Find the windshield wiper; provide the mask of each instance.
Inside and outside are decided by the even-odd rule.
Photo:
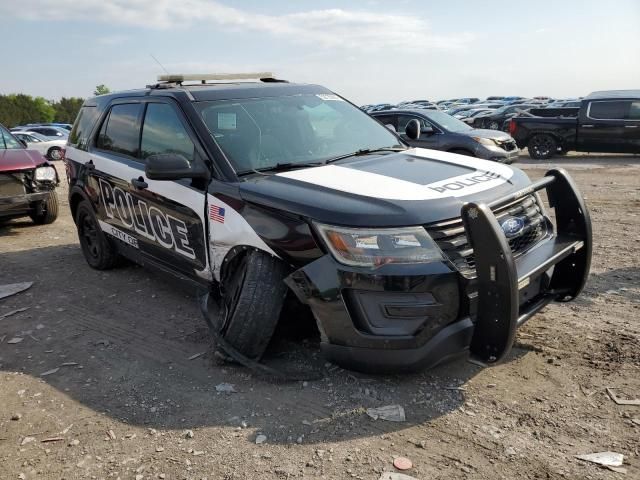
[[[297,168],[304,168],[320,166],[325,163],[319,162],[309,162],[303,163],[287,162],[284,163],[278,163],[271,166],[245,170],[237,172],[237,176],[242,176],[254,173],[263,174],[269,172],[277,172],[284,171]]]
[[[376,153],[381,152],[395,152],[404,151],[408,149],[404,147],[381,147],[383,148],[367,149],[361,149],[354,152],[348,154],[344,154],[336,157],[331,158],[325,161],[325,165],[326,164],[332,163],[343,159]]]

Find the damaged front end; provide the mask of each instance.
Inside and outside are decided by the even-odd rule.
[[[9,217],[25,215],[37,209],[39,204],[47,198],[55,189],[59,182],[57,174],[54,168],[45,164],[35,169],[3,172],[0,172],[0,217]],[[38,169],[45,168],[53,170],[47,172],[45,177],[37,176]]]
[[[490,364],[503,360],[510,352],[517,328],[551,301],[567,301],[576,297],[582,290],[589,272],[592,246],[591,224],[587,209],[573,181],[563,170],[550,170],[544,178],[526,188],[488,203],[466,203],[461,212],[463,227],[473,255],[473,274],[462,268],[450,254],[441,261],[419,264],[390,264],[371,269],[338,263],[330,253],[292,273],[285,281],[301,301],[309,305],[315,316],[321,335],[321,348],[329,360],[352,369],[375,372],[425,369],[468,351],[479,362]],[[518,205],[519,200],[546,188],[550,206],[555,210],[555,230],[545,215],[549,230],[525,249],[517,250],[509,239],[503,218],[506,214],[523,215],[531,208],[528,204]]]

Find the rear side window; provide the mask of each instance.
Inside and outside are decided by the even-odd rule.
[[[90,133],[97,119],[98,113],[96,107],[84,106],[80,110],[73,127],[69,135],[68,142],[69,145],[82,149],[86,149]]]
[[[147,107],[142,133],[141,148],[141,155],[145,160],[149,155],[171,153],[180,154],[190,161],[194,160],[195,145],[191,140],[176,111],[169,104],[150,103]]]
[[[628,109],[630,101],[599,101],[597,102],[591,102],[590,104],[588,116],[594,119],[598,119],[623,120]]]
[[[108,116],[102,125],[96,144],[97,148],[132,157],[137,157],[139,150],[140,128],[138,120],[141,110],[142,104],[123,104],[119,105],[114,105],[111,109]]]
[[[633,101],[630,106],[628,113],[627,119],[632,120],[640,120],[640,101]]]

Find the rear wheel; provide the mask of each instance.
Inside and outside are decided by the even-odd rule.
[[[58,213],[58,200],[56,192],[52,191],[46,200],[37,205],[35,211],[30,216],[34,223],[40,225],[53,223],[57,219]]]
[[[264,353],[276,328],[288,288],[283,281],[286,274],[286,266],[278,259],[263,252],[251,251],[243,255],[231,265],[223,283],[224,293],[222,305],[223,321],[221,331],[226,341],[247,357],[258,360]]]
[[[117,252],[108,241],[105,235],[100,228],[91,206],[85,199],[79,203],[76,212],[76,223],[80,245],[84,256],[87,262],[92,268],[100,270],[106,270],[114,267],[118,264],[119,256]]]
[[[545,160],[550,158],[557,152],[558,146],[554,137],[548,134],[539,134],[532,137],[529,141],[527,145],[530,157],[537,160]]]
[[[489,129],[498,130],[500,129],[500,124],[496,121],[491,121],[488,126],[489,126]]]
[[[60,160],[63,158],[62,149],[59,147],[52,147],[48,150],[47,155],[47,157],[51,160],[55,161]]]

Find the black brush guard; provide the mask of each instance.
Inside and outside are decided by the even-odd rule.
[[[494,363],[504,359],[512,347],[518,327],[551,301],[570,301],[578,295],[586,283],[590,268],[592,249],[592,231],[590,217],[583,200],[574,182],[563,169],[554,169],[547,172],[545,177],[525,189],[508,195],[489,203],[467,203],[462,208],[461,215],[475,256],[478,292],[476,323],[470,348],[473,358],[484,363]],[[540,244],[527,254],[514,259],[506,237],[492,210],[546,188],[550,208],[555,208],[556,230],[552,238]],[[550,281],[532,301],[520,306],[518,292],[536,278],[553,268]]]

